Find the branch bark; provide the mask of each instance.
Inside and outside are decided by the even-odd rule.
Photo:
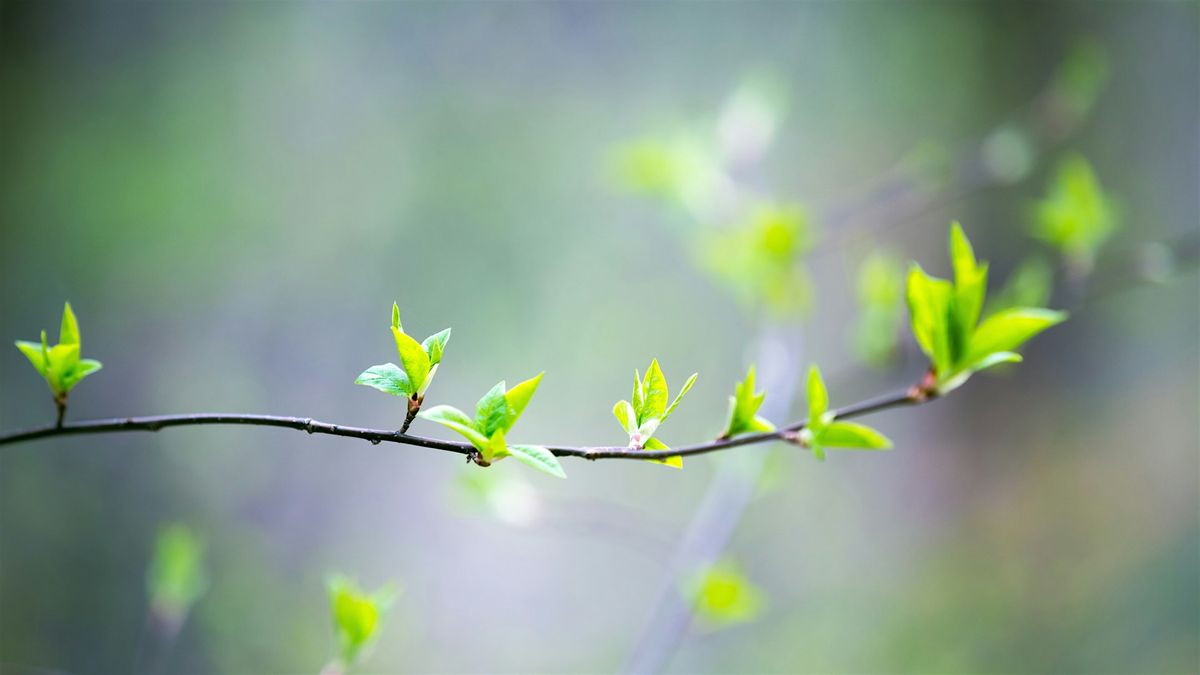
[[[164,428],[182,426],[227,425],[267,426],[299,430],[311,434],[321,434],[361,439],[376,444],[386,442],[451,452],[468,456],[476,451],[469,443],[442,440],[409,434],[396,430],[363,428],[322,422],[310,418],[246,414],[200,413],[87,420],[0,433],[0,445],[4,445],[59,436],[138,431],[157,431]],[[784,441],[807,424],[806,420],[792,423],[772,432],[755,434],[658,451],[635,450],[621,446],[544,446],[558,457],[577,457],[590,460],[613,459],[643,460],[696,455],[776,441]],[[836,410],[837,418],[852,418],[891,408],[917,404],[924,400],[915,386],[906,392],[870,399]]]

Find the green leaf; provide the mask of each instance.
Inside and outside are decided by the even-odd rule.
[[[699,374],[694,372],[688,379],[669,406],[667,407],[662,416],[661,421],[665,421],[673,411],[679,404],[684,396],[693,386]]]
[[[823,418],[829,406],[829,402],[827,390],[818,367],[814,364],[810,368],[807,380],[807,394],[809,406],[808,428],[813,429],[823,424]]]
[[[15,345],[26,357],[40,375],[47,378],[48,372],[48,367],[41,343],[25,341],[16,341]]]
[[[418,387],[425,382],[431,366],[430,359],[424,348],[411,337],[398,328],[392,326],[392,331],[397,347],[402,367],[411,383]]]
[[[341,660],[347,668],[358,663],[377,637],[383,616],[390,607],[395,593],[389,586],[370,594],[364,593],[354,581],[341,576],[333,576],[327,583],[332,618]]]
[[[523,463],[538,470],[559,478],[567,478],[557,457],[544,447],[528,445],[509,445],[508,450],[511,455]]]
[[[66,394],[74,383],[70,381],[71,375],[78,365],[80,348],[78,344],[59,344],[49,349],[48,355],[49,367],[49,377],[52,389],[57,394]]]
[[[80,331],[77,319],[69,303],[65,302],[60,331],[60,343],[52,347],[47,344],[46,330],[41,331],[39,343],[20,341],[15,343],[18,348],[42,376],[61,405],[66,396],[77,383],[102,367],[99,361],[89,359],[80,361]]]
[[[441,362],[446,344],[448,343],[452,330],[448,328],[426,338],[421,344],[429,359],[431,366],[436,366]]]
[[[662,459],[652,459],[646,460],[655,463],[681,469],[683,465],[683,460],[681,456],[675,456]],[[659,451],[670,450],[669,446],[655,438],[649,438],[644,442],[643,449],[651,451]]]
[[[77,383],[89,375],[101,369],[102,365],[100,362],[92,359],[81,359],[77,363],[74,369],[70,373],[66,375],[64,383],[68,390],[72,389]]]
[[[209,583],[204,561],[205,544],[187,525],[173,524],[161,529],[155,541],[154,554],[146,574],[146,588],[152,612],[160,619],[175,624],[182,622],[196,602],[208,591]]]
[[[531,399],[544,375],[544,371],[536,376],[516,385],[504,394],[507,404],[508,411],[504,426],[505,431],[509,431],[521,415]]]
[[[766,603],[763,592],[746,578],[738,566],[727,561],[712,566],[693,576],[685,587],[693,605],[695,614],[704,622],[716,627],[722,627],[752,621],[761,615]]]
[[[892,447],[891,441],[877,431],[870,427],[860,424],[842,421],[833,421],[819,431],[815,433],[816,444],[827,447],[868,449],[887,449]]]
[[[956,333],[952,337],[951,361],[956,362],[965,352],[968,341],[978,322],[986,293],[987,273],[987,265],[978,265],[972,247],[958,221],[952,223],[950,234],[950,253],[955,275],[954,294],[954,317]]]
[[[77,319],[68,301],[64,306],[60,332],[60,344],[70,344],[81,345],[80,334]]]
[[[404,371],[393,363],[387,363],[370,367],[355,379],[355,384],[365,385],[395,396],[411,396],[414,392],[414,387]]]
[[[633,408],[632,404],[625,400],[621,400],[614,405],[613,414],[628,434],[632,434],[636,432],[638,427],[636,411]]]
[[[972,371],[977,372],[1002,363],[1018,363],[1024,360],[1020,354],[1012,352],[995,352],[970,366]]]
[[[667,404],[668,396],[668,390],[666,380],[658,363],[655,358],[651,363],[646,373],[643,385],[644,391],[643,405],[638,409],[639,423],[651,418],[663,419]]]
[[[423,398],[432,382],[440,365],[441,364],[435,364],[430,369],[426,375],[424,382],[419,386],[416,393],[417,397]]]
[[[913,263],[908,276],[906,295],[909,308],[913,333],[920,347],[930,358],[939,373],[949,372],[953,365],[950,337],[951,299],[955,291],[949,281],[928,276],[918,264]]]
[[[642,411],[645,407],[645,388],[639,371],[635,368],[634,386],[632,396],[632,404],[638,416],[640,422]]]
[[[397,303],[394,302],[392,310],[391,327],[402,332],[403,330],[400,319],[400,311]]]
[[[506,397],[506,382],[500,381],[477,402],[475,417],[475,428],[489,438],[498,430],[505,430],[509,407]]]
[[[439,405],[420,411],[419,416],[424,419],[441,424],[461,434],[478,450],[483,453],[490,440],[478,431],[474,426],[472,421],[465,413],[449,405]]]
[[[1034,308],[1014,308],[999,312],[985,320],[978,328],[972,336],[964,363],[968,365],[980,362],[987,357],[997,352],[1013,352],[1031,338],[1044,330],[1065,320],[1068,315],[1064,312]]]
[[[774,430],[774,425],[762,418],[755,415],[765,399],[765,392],[754,392],[756,375],[754,366],[750,366],[744,380],[735,385],[735,394],[729,398],[730,404],[725,429],[721,435],[722,438],[730,438],[736,435],[749,432],[762,432]]]

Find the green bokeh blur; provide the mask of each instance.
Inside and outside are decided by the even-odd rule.
[[[0,338],[35,339],[70,299],[81,323],[84,353],[105,364],[72,394],[70,419],[176,412],[262,412],[389,429],[403,420],[403,403],[352,382],[366,366],[396,359],[388,325],[392,300],[400,302],[406,329],[422,337],[450,325],[455,333],[427,400],[468,409],[494,382],[548,374],[514,433],[515,441],[619,445],[625,438],[609,412],[636,369],[657,356],[672,384],[699,370],[698,384],[661,434],[672,445],[701,441],[719,431],[729,394],[751,359],[760,325],[714,277],[695,266],[684,217],[627,192],[614,177],[613,150],[632,139],[687,133],[711,123],[741,83],[764,74],[786,89],[788,103],[770,150],[745,180],[770,196],[806,205],[816,230],[809,271],[815,287],[800,358],[829,372],[834,405],[901,387],[922,374],[916,357],[883,374],[856,365],[857,269],[872,242],[945,275],[947,222],[960,219],[999,280],[1042,244],[1027,235],[1027,219],[1063,152],[1082,152],[1119,203],[1124,226],[1106,246],[1114,252],[1200,230],[1200,10],[1195,3],[392,3],[0,4]],[[253,427],[200,427],[141,434],[69,437],[0,447],[0,672],[124,673],[151,663],[167,672],[314,673],[335,653],[324,579],[339,571],[374,589],[393,579],[401,589],[366,668],[370,672],[587,672],[617,669],[642,631],[676,544],[721,459],[696,457],[681,471],[650,465],[564,460],[565,483],[507,461],[487,470],[519,481],[489,495],[466,484],[483,471],[445,453]],[[1105,296],[1031,344],[1021,367],[972,381],[944,402],[871,418],[897,445],[890,453],[835,453],[823,464],[797,449],[783,450],[727,550],[767,599],[756,621],[687,636],[668,666],[674,672],[1193,672],[1200,666],[1200,290],[1194,271]],[[834,225],[822,216],[853,201],[921,144],[970,145],[1026,109],[1079,38],[1092,38],[1108,55],[1108,85],[1074,134],[1039,152],[1025,181],[958,192],[916,212],[897,210]],[[187,522],[204,540],[209,585],[175,640],[163,645],[147,615],[146,572],[161,526]],[[55,414],[48,391],[15,348],[0,355],[0,430],[45,423]]]

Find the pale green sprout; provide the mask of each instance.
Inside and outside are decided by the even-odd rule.
[[[874,450],[886,450],[892,447],[891,441],[872,427],[856,423],[836,420],[836,411],[830,411],[828,392],[818,368],[815,364],[810,367],[806,384],[809,409],[809,416],[804,428],[799,431],[798,440],[802,445],[811,449],[818,460],[825,461],[825,448]]]
[[[400,366],[390,363],[372,366],[358,376],[354,383],[365,385],[395,396],[408,397],[410,414],[416,412],[436,373],[451,334],[450,327],[430,336],[420,343],[403,331],[398,305],[394,303],[392,308],[391,329],[398,351]]]
[[[750,366],[745,379],[736,384],[734,395],[729,398],[730,403],[725,428],[718,439],[728,439],[740,434],[751,433],[762,433],[774,431],[775,427],[772,423],[756,414],[765,399],[765,392],[755,392],[755,383],[756,375],[754,366]]]
[[[99,361],[80,358],[81,350],[81,336],[77,319],[68,301],[64,306],[60,330],[59,343],[52,347],[48,345],[46,331],[42,330],[40,342],[16,341],[16,347],[22,352],[37,371],[46,381],[60,410],[60,416],[65,407],[69,392],[84,378],[101,369],[102,365]]]
[[[509,445],[506,440],[507,435],[528,404],[544,374],[544,372],[507,390],[504,380],[498,383],[478,401],[474,418],[460,410],[448,405],[439,405],[420,413],[420,417],[443,425],[464,436],[478,452],[472,459],[481,466],[489,466],[495,461],[510,456],[533,468],[560,478],[566,477],[558,459],[545,447],[529,445]]]
[[[893,361],[897,353],[903,316],[903,285],[904,271],[899,261],[888,253],[876,250],[871,252],[864,260],[859,270],[858,295],[860,310],[855,333],[855,343],[859,356],[867,363],[876,367],[885,367]]]
[[[972,374],[1000,363],[1021,361],[1021,356],[1014,352],[1033,336],[1066,319],[1067,313],[1041,308],[1017,307],[1006,309],[979,321],[986,293],[987,264],[977,262],[970,243],[959,224],[954,222],[950,232],[950,255],[954,270],[954,282],[929,276],[918,264],[913,264],[908,275],[907,296],[913,333],[919,346],[932,360],[933,394],[944,394],[962,385]]]
[[[692,374],[668,406],[669,393],[667,383],[657,360],[653,359],[643,378],[636,369],[632,398],[632,402],[621,400],[614,405],[613,414],[629,436],[629,447],[638,450],[669,450],[669,446],[654,437],[659,428],[679,404],[684,396],[694,386],[698,373]],[[650,461],[678,468],[682,468],[682,457],[676,456],[660,460],[654,459]]]
[[[710,234],[703,244],[704,262],[721,280],[728,284],[740,301],[747,306],[764,308],[776,316],[786,316],[804,312],[811,304],[811,282],[802,259],[814,245],[808,215],[804,208],[796,204],[762,203],[746,219],[723,231]]]
[[[175,523],[161,529],[155,541],[154,554],[146,574],[146,586],[152,613],[169,633],[173,633],[181,627],[191,609],[209,589],[209,581],[205,566],[205,545],[199,536],[185,524]]]
[[[684,583],[683,593],[691,602],[694,614],[710,628],[721,628],[752,621],[759,617],[766,606],[765,594],[749,580],[738,565],[730,561],[721,561],[696,573]]]
[[[1053,246],[1084,272],[1090,270],[1098,250],[1116,230],[1119,224],[1119,217],[1116,207],[1105,194],[1090,164],[1081,155],[1070,155],[1059,163],[1053,182],[1046,197],[1036,206],[1031,234]]]
[[[365,593],[354,580],[335,574],[328,579],[327,584],[333,626],[338,647],[338,654],[334,663],[326,668],[325,672],[344,673],[365,659],[378,636],[383,617],[390,608],[397,594],[394,586],[389,584],[373,593]]]

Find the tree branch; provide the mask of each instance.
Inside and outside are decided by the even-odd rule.
[[[0,434],[0,445],[60,436],[135,431],[154,431],[175,426],[229,425],[270,426],[304,431],[310,434],[322,434],[362,439],[375,444],[386,442],[446,451],[469,456],[477,451],[467,442],[446,441],[404,433],[394,430],[362,428],[321,422],[308,418],[245,414],[200,413],[187,414],[98,419],[24,429]],[[806,420],[787,425],[773,432],[755,434],[691,445],[670,450],[646,451],[619,446],[544,446],[555,455],[561,457],[578,457],[590,460],[611,459],[643,460],[696,455],[774,441],[791,440],[793,435],[808,424]],[[848,418],[861,416],[889,408],[916,404],[926,400],[918,386],[905,392],[868,400],[835,410],[836,418]]]

